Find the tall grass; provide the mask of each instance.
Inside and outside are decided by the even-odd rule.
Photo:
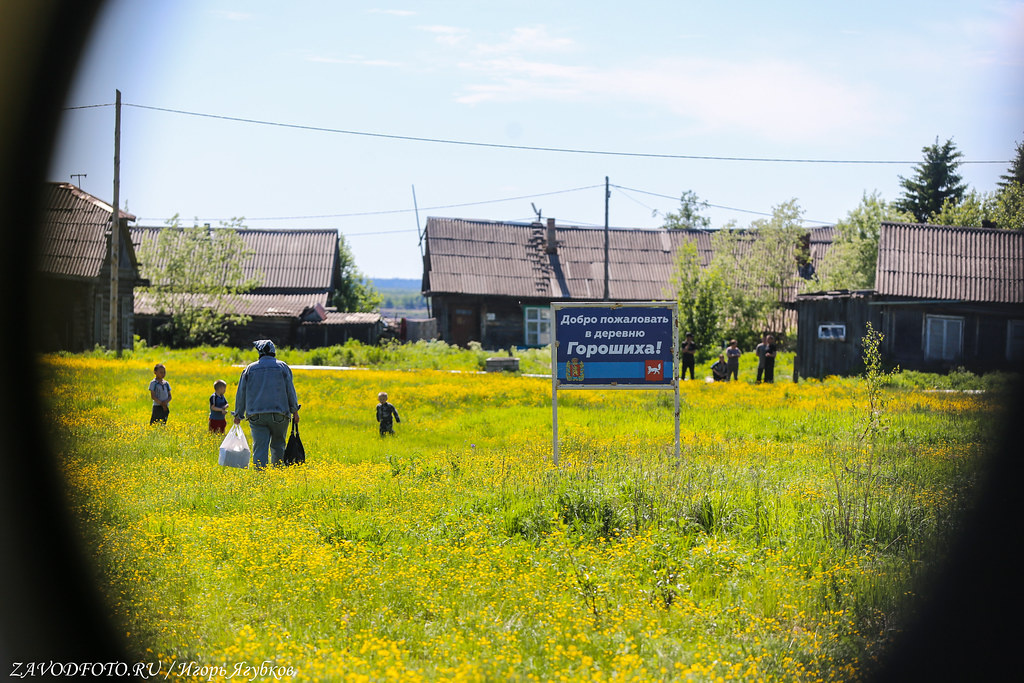
[[[675,679],[854,680],[864,675],[918,603],[916,578],[941,556],[970,498],[971,485],[984,461],[1000,397],[996,394],[937,394],[891,385],[878,388],[890,402],[886,479],[853,541],[835,533],[832,449],[856,429],[870,399],[865,383],[849,380],[770,385],[682,383],[682,460],[673,457],[672,397],[662,392],[563,392],[559,397],[560,469],[551,467],[551,382],[543,378],[433,370],[295,370],[308,464],[260,472],[216,467],[218,438],[205,433],[205,404],[215,378],[228,379],[231,400],[242,358],[217,348],[177,354],[160,351],[175,393],[167,428],[148,426],[147,385],[154,358],[145,350],[131,358],[47,357],[43,363],[70,501],[94,556],[111,612],[133,655],[210,664],[268,661],[297,669],[302,679],[359,680],[664,680]],[[372,415],[377,391],[386,390],[403,417],[395,438],[379,439]]]

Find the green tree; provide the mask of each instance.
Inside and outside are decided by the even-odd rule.
[[[695,332],[696,322],[696,312],[695,308],[701,277],[701,265],[699,253],[695,242],[691,240],[683,243],[677,251],[675,268],[671,276],[671,286],[678,304],[678,323],[683,333],[687,331]]]
[[[943,206],[941,211],[932,218],[932,222],[941,225],[972,227],[983,227],[1020,230],[1024,228],[1024,186],[1016,182],[1010,182],[991,193],[979,193],[972,190],[966,193],[964,198],[958,205],[948,200]]]
[[[338,248],[341,278],[339,284],[332,297],[331,302],[339,311],[352,312],[372,312],[378,309],[381,303],[381,296],[366,276],[361,273],[356,265],[354,256],[343,235],[339,235]]]
[[[720,346],[722,333],[721,314],[723,285],[721,275],[712,269],[702,269],[699,253],[695,241],[686,241],[678,250],[676,256],[676,266],[671,281],[679,312],[680,337],[687,332],[692,332],[699,349],[697,353],[697,360],[704,361]]]
[[[680,207],[678,211],[665,214],[662,227],[666,229],[708,229],[711,225],[711,219],[702,215],[701,211],[707,208],[708,202],[700,200],[697,194],[688,190],[682,193],[680,201]],[[657,210],[653,213],[657,215]]]
[[[956,171],[963,156],[950,138],[940,145],[936,137],[935,145],[923,147],[924,161],[915,167],[914,177],[909,178],[899,177],[901,185],[904,189],[903,196],[895,203],[898,209],[913,214],[917,222],[928,222],[931,217],[941,211],[945,202],[951,199],[955,204],[960,202],[966,190],[962,178]]]
[[[773,208],[772,218],[754,220],[750,225],[755,237],[751,242],[749,252],[744,261],[744,268],[751,274],[752,294],[762,314],[763,329],[785,334],[787,330],[784,304],[797,287],[799,266],[807,262],[808,257],[805,239],[807,232],[802,226],[801,219],[803,212],[796,200],[792,199]]]
[[[751,348],[759,341],[765,315],[765,301],[761,294],[759,284],[749,266],[751,243],[757,237],[751,230],[738,230],[731,226],[715,232],[712,236],[712,268],[721,280],[720,316],[724,337],[737,339],[741,347]]]
[[[1002,175],[998,184],[999,188],[1003,189],[1012,184],[1024,185],[1024,142],[1017,142],[1015,150],[1015,156],[1006,174]]]
[[[869,194],[864,192],[860,204],[836,224],[836,236],[821,265],[813,286],[823,290],[847,290],[870,289],[874,287],[879,243],[880,227],[882,222],[914,222],[915,218],[912,214],[899,210],[895,205],[882,199],[877,190]]]
[[[151,297],[155,308],[171,317],[162,327],[173,345],[179,347],[227,343],[229,325],[243,325],[250,320],[247,316],[230,312],[232,302],[236,296],[259,286],[259,278],[246,276],[245,262],[251,255],[238,231],[244,228],[241,218],[235,218],[217,228],[195,226],[182,229],[177,213],[150,246],[140,249],[139,257],[141,273],[153,284],[141,290]]]
[[[995,204],[990,220],[994,226],[1003,229],[1024,230],[1024,183],[1018,182],[1010,182],[996,192]]]

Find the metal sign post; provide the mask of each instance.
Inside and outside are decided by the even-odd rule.
[[[557,403],[558,391],[569,389],[643,389],[675,390],[675,453],[678,461],[680,454],[680,409],[679,382],[677,378],[678,354],[677,306],[674,302],[654,301],[621,303],[579,303],[557,302],[551,304],[552,347],[553,462],[557,467],[559,450]]]

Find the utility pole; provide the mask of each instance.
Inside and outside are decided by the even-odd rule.
[[[609,179],[606,175],[605,182],[605,211],[604,234],[604,288],[603,297],[605,301],[609,300],[609,200],[610,196],[609,183]]]
[[[121,92],[116,89],[114,145],[113,201],[110,240],[110,277],[108,349],[115,350],[120,358],[122,347],[120,337],[118,333],[118,316],[119,300],[118,296],[119,280],[120,233],[119,198],[119,158],[121,107]]]

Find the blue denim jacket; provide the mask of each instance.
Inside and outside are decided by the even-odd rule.
[[[262,356],[258,361],[247,366],[241,375],[237,389],[233,414],[237,417],[244,418],[249,415],[268,413],[293,414],[298,411],[299,405],[290,368],[283,361],[279,361],[273,356]]]

